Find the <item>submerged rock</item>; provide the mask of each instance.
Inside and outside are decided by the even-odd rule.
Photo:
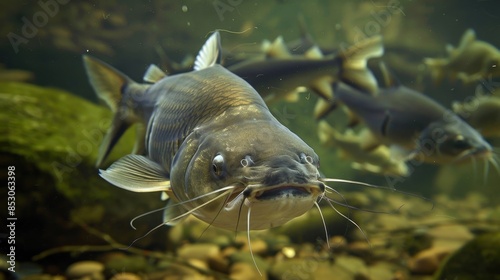
[[[69,266],[66,272],[66,276],[70,279],[78,279],[99,280],[105,280],[103,273],[104,269],[104,264],[94,261],[80,261]]]
[[[100,143],[110,122],[111,112],[106,108],[97,105],[65,91],[22,83],[5,82],[0,84],[0,120],[3,124],[0,129],[0,156],[3,166],[14,166],[16,175],[16,215],[22,222],[17,225],[16,231],[23,242],[16,252],[16,257],[20,260],[28,259],[44,250],[69,244],[76,245],[102,244],[101,238],[90,237],[77,223],[83,223],[93,226],[115,238],[119,236],[122,243],[129,243],[146,232],[147,228],[142,228],[138,231],[134,231],[128,227],[129,220],[139,214],[145,212],[161,205],[157,194],[149,195],[139,195],[115,188],[99,177],[95,163]],[[128,132],[116,147],[111,156],[112,160],[131,152],[134,140],[133,136]],[[104,218],[114,221],[111,223],[101,223]],[[5,171],[0,176],[8,176]]]
[[[436,275],[435,279],[458,279],[465,280],[472,279],[477,280],[496,279],[500,279],[500,235],[499,231],[494,233],[488,233],[481,235],[470,241],[448,258],[442,266],[440,270]]]

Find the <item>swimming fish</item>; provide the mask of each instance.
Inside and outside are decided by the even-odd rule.
[[[378,93],[374,96],[362,92],[340,82],[337,86],[336,98],[365,123],[371,133],[369,137],[365,137],[365,141],[363,145],[366,150],[371,150],[382,144],[389,146],[393,156],[397,159],[411,159],[418,156],[419,160],[430,163],[441,164],[466,161],[472,158],[484,158],[491,159],[492,147],[482,137],[479,133],[456,115],[425,95],[403,86],[397,85],[392,87],[379,89]]]
[[[500,77],[500,50],[488,42],[477,40],[474,30],[468,28],[463,35],[458,47],[448,45],[446,49],[448,54],[448,58],[428,58],[423,61],[430,69],[432,77],[436,82],[440,82],[444,77],[448,76],[454,79],[458,78],[465,83],[470,83],[484,79],[489,76]]]
[[[480,132],[483,137],[500,137],[500,96],[481,94],[466,102],[453,102],[452,107],[453,111],[473,127]]]
[[[299,137],[277,121],[257,92],[246,82],[217,63],[220,56],[219,35],[216,31],[207,41],[196,58],[195,71],[166,77],[161,70],[153,66],[146,72],[145,79],[153,84],[139,84],[103,62],[89,56],[83,58],[90,82],[99,96],[106,101],[115,112],[115,118],[101,150],[105,154],[99,159],[103,160],[124,129],[134,122],[146,123],[144,154],[131,154],[123,157],[104,170],[100,170],[100,176],[117,187],[136,192],[164,191],[169,197],[164,214],[164,224],[174,224],[190,214],[216,227],[232,230],[252,230],[265,229],[281,225],[311,209],[324,194],[327,187],[323,182],[332,179],[320,178],[318,155]]]
[[[265,59],[248,60],[228,67],[227,69],[245,80],[257,90],[267,103],[282,99],[293,101],[298,99],[298,92],[305,87],[312,90],[325,100],[333,100],[332,83],[339,81],[343,81],[363,90],[376,91],[377,83],[371,72],[366,65],[368,59],[381,56],[384,51],[380,35],[366,39],[346,49],[334,54],[324,57],[318,47],[312,47],[302,56],[293,55],[288,52],[288,48],[280,37],[267,49],[267,53],[272,53],[269,58]]]
[[[333,147],[337,147],[341,158],[349,159],[354,162],[350,165],[355,169],[361,170],[377,174],[396,176],[400,177],[401,176],[407,177],[409,175],[409,171],[408,167],[404,161],[393,158],[388,147],[384,145],[381,145],[371,151],[367,151],[362,147],[363,137],[363,131],[356,135],[351,129],[344,133],[341,133],[329,125],[326,121],[323,120],[318,123],[318,135],[321,143],[326,146]]]

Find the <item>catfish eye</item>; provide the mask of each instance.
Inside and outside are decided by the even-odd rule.
[[[472,148],[471,144],[467,141],[461,136],[452,139],[450,139],[446,141],[440,145],[440,150],[441,152],[454,155],[459,154],[464,151],[468,150]]]
[[[460,138],[453,139],[451,143],[452,147],[457,150],[466,150],[470,148],[471,148],[471,146],[468,142],[463,139],[463,137],[458,137]]]
[[[221,154],[217,154],[213,159],[212,164],[212,168],[213,174],[217,176],[218,177],[222,177],[223,173],[224,162],[224,158]]]

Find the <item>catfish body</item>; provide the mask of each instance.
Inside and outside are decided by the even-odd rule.
[[[325,186],[319,180],[319,160],[313,149],[275,119],[260,96],[250,85],[215,62],[219,53],[218,46],[219,34],[215,33],[207,42],[198,56],[195,71],[167,77],[155,68],[150,68],[144,79],[155,84],[137,84],[110,66],[90,57],[83,57],[91,81],[97,92],[115,110],[115,119],[103,143],[101,160],[103,161],[117,139],[131,123],[138,122],[144,125],[144,134],[137,136],[143,139],[144,146],[140,154],[127,155],[100,172],[101,177],[118,187],[137,192],[163,191],[170,197],[164,216],[166,224],[174,224],[191,213],[211,225],[232,230],[264,229],[280,225],[308,211],[323,193]]]
[[[492,147],[484,140],[480,134],[456,115],[425,95],[400,85],[388,88],[380,89],[377,94],[371,95],[358,91],[344,84],[340,84],[337,89],[338,100],[345,105],[358,117],[364,122],[371,132],[372,136],[366,145],[367,149],[382,144],[390,146],[395,156],[408,159],[420,155],[421,160],[431,163],[448,163],[460,161],[472,158],[491,155]]]

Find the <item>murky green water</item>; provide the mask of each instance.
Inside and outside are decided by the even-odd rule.
[[[8,270],[14,266],[17,274],[34,279],[55,279],[56,275],[73,279],[66,271],[69,265],[84,260],[94,260],[104,265],[106,271],[92,279],[110,278],[121,272],[132,272],[146,280],[179,275],[185,279],[216,279],[258,276],[248,253],[246,234],[222,233],[192,221],[173,229],[161,228],[136,243],[131,251],[119,250],[161,222],[161,214],[139,219],[137,232],[128,226],[128,221],[138,215],[163,206],[156,193],[138,194],[117,189],[100,178],[93,164],[101,141],[112,117],[108,109],[100,106],[84,72],[81,55],[85,54],[100,58],[139,82],[147,67],[155,63],[165,71],[171,64],[188,66],[212,31],[220,30],[223,49],[234,56],[253,57],[261,51],[261,42],[282,36],[293,52],[301,47],[303,30],[325,54],[334,53],[369,37],[383,35],[384,56],[369,61],[372,70],[383,60],[401,84],[425,94],[449,109],[454,101],[467,103],[480,95],[498,99],[500,48],[500,4],[493,0],[463,1],[303,1],[293,0],[271,1],[232,0],[196,1],[112,1],[42,0],[38,2],[1,2],[0,87],[2,176],[5,180],[0,218],[11,226],[0,229],[4,279],[14,279]],[[318,96],[309,89],[293,103],[282,100],[268,106],[276,118],[307,142],[321,158],[321,172],[325,177],[353,180],[396,189],[401,192],[334,183],[330,184],[348,199],[336,197],[341,203],[386,214],[370,213],[338,206],[340,211],[355,220],[362,232],[329,208],[325,213],[331,248],[326,247],[322,221],[313,208],[311,216],[272,231],[256,232],[251,241],[266,247],[257,252],[260,269],[268,279],[317,279],[338,273],[340,279],[432,279],[446,255],[454,253],[467,241],[484,232],[499,233],[499,171],[482,159],[462,164],[431,165],[415,161],[408,161],[408,176],[386,176],[353,169],[350,159],[339,157],[339,149],[322,146],[317,135],[317,122],[313,115]],[[467,61],[459,66],[452,66],[443,79],[435,80],[425,58],[447,58],[461,51],[458,47],[463,34],[473,29],[477,40],[491,45],[492,51],[475,50],[464,54],[465,59],[485,56],[484,62]],[[336,130],[345,131],[348,119],[340,107],[325,118]],[[417,254],[430,248],[435,250],[435,267],[419,269]],[[129,131],[110,157],[116,159],[130,151],[133,144],[133,131]],[[499,134],[485,137],[494,148],[495,161]],[[182,248],[201,244],[214,246],[186,253]],[[453,71],[459,68],[475,78],[466,81]],[[492,112],[489,120],[500,129],[500,118]],[[500,274],[482,267],[486,279]],[[472,70],[478,63],[486,72]],[[458,271],[458,279],[469,279]],[[425,240],[413,243],[407,240]]]

